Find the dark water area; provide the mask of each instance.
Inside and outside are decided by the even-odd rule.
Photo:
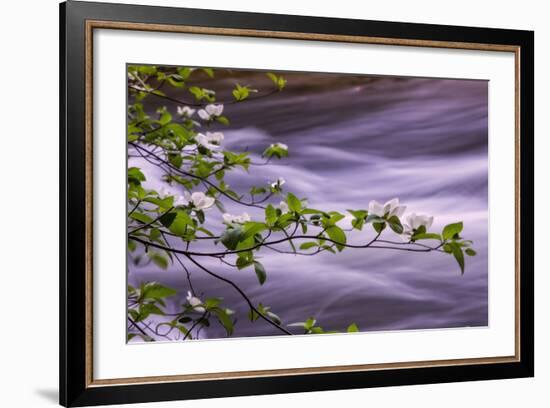
[[[354,321],[362,331],[448,328],[488,325],[488,83],[483,81],[422,79],[418,78],[376,78],[357,76],[288,74],[288,89],[267,97],[237,104],[226,104],[224,112],[232,121],[225,130],[224,148],[234,151],[250,151],[254,161],[262,162],[260,155],[268,144],[280,142],[289,145],[289,157],[266,166],[253,166],[249,173],[239,170],[227,175],[226,179],[234,191],[245,192],[253,185],[266,185],[280,176],[287,180],[284,189],[308,200],[309,206],[325,210],[367,209],[370,199],[383,202],[396,197],[407,206],[406,215],[412,212],[434,216],[433,232],[451,222],[464,221],[463,237],[474,240],[477,257],[467,257],[465,274],[461,275],[455,260],[447,254],[401,252],[378,249],[346,249],[340,254],[321,253],[315,256],[298,256],[262,250],[260,255],[268,273],[267,282],[261,287],[252,269],[234,270],[213,259],[204,261],[205,265],[236,282],[257,303],[268,305],[288,324],[313,317],[327,330],[343,330]],[[246,303],[233,288],[192,268],[193,285],[201,297],[221,297],[236,313],[235,337],[279,335],[277,330],[263,322],[248,323]],[[153,267],[141,268],[130,267],[129,281],[155,280],[180,289],[181,297],[172,301],[172,311],[184,302],[188,287],[185,275],[175,267],[163,272]],[[234,73],[242,84],[250,84],[260,89],[270,85],[259,73]],[[263,219],[262,211],[225,202],[227,211],[235,215],[247,211],[253,219]],[[150,187],[158,188],[158,170],[132,159],[130,165],[141,165],[148,176]],[[349,233],[348,242],[363,243],[374,236],[369,226],[361,233]],[[218,233],[221,229],[221,214],[214,208],[209,210],[210,225]],[[215,325],[201,332],[203,338],[225,337],[224,329]],[[212,88],[217,89],[231,81],[222,77]],[[399,242],[399,237],[387,230],[382,236]],[[149,104],[166,104],[150,97]],[[270,201],[277,206],[281,198]],[[175,112],[175,106],[167,104],[168,108]]]

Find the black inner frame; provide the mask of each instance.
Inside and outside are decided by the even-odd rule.
[[[314,391],[527,377],[534,376],[534,63],[534,32],[528,31],[312,17],[145,6],[70,1],[60,4],[60,401],[63,406],[78,406],[128,403]],[[519,155],[521,169],[519,198],[521,202],[520,227],[521,255],[519,261],[520,271],[520,362],[475,364],[330,373],[162,383],[85,387],[86,313],[85,253],[85,20],[97,20],[295,32],[489,44],[520,46],[520,124],[521,144]]]

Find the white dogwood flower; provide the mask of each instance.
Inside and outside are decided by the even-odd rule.
[[[195,311],[202,313],[206,312],[205,311],[205,308],[201,306],[202,302],[200,298],[193,296],[191,292],[189,290],[186,299],[188,300],[187,301],[192,307]]]
[[[176,195],[175,197],[174,195],[174,202],[173,204],[175,207],[180,206],[185,206],[189,204],[189,200],[185,198],[186,197],[180,195]]]
[[[420,226],[424,226],[427,230],[431,227],[433,223],[434,217],[420,214],[410,213],[406,218],[406,222],[403,224],[405,229],[414,230],[418,229]]]
[[[233,224],[243,224],[251,220],[250,215],[249,217],[248,213],[244,212],[243,214],[239,215],[233,215],[228,213],[224,213],[222,216],[223,220],[224,223],[228,225]]]
[[[286,180],[284,178],[280,177],[278,177],[276,181],[272,182],[270,185],[272,189],[276,189],[279,188],[286,183]]]
[[[206,210],[213,206],[215,202],[215,199],[206,195],[202,192],[195,192],[191,193],[185,192],[184,197],[188,204],[193,204],[194,208],[201,210]]]
[[[200,133],[195,136],[195,141],[200,145],[210,150],[215,150],[220,148],[220,143],[224,140],[224,136],[222,132],[206,132],[206,134]]]
[[[433,223],[434,217],[432,216],[423,215],[419,214],[411,213],[406,218],[406,222],[403,223],[403,233],[401,236],[404,240],[409,241],[412,236],[416,230],[422,226],[424,226],[427,232]]]
[[[172,192],[167,189],[163,184],[158,191],[158,194],[159,198],[163,199],[169,196],[172,196]]]
[[[178,115],[189,118],[197,111],[187,106],[179,106],[178,105],[177,110]]]
[[[273,148],[279,148],[284,150],[288,150],[288,146],[286,144],[282,143],[277,143],[269,145],[271,146],[269,147]]]
[[[211,143],[218,145],[222,145],[221,144],[224,139],[224,134],[221,132],[206,132],[206,136],[210,142]]]
[[[215,117],[219,116],[223,113],[224,105],[220,104],[210,104],[205,107],[205,108],[198,111],[198,114],[201,119],[205,120],[209,120],[213,117]]]
[[[407,207],[399,204],[398,198],[393,199],[388,201],[382,205],[382,204],[374,200],[369,203],[368,210],[369,215],[376,215],[380,217],[384,217],[387,213],[389,218],[393,216],[401,217]]]

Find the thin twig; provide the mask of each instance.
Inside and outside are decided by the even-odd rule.
[[[260,318],[261,318],[267,322],[281,331],[289,335],[293,335],[289,331],[275,322],[263,315],[253,304],[249,298],[243,290],[236,284],[232,281],[224,277],[213,272],[206,268],[195,260],[189,255],[186,255],[188,259],[192,262],[198,267],[208,274],[218,279],[227,283],[237,290],[246,302],[251,310],[258,314]]]

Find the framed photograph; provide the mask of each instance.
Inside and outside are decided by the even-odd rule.
[[[534,375],[533,271],[534,177],[533,156],[534,33],[524,31],[68,1],[61,5],[61,103],[60,404],[78,406],[523,377]]]

